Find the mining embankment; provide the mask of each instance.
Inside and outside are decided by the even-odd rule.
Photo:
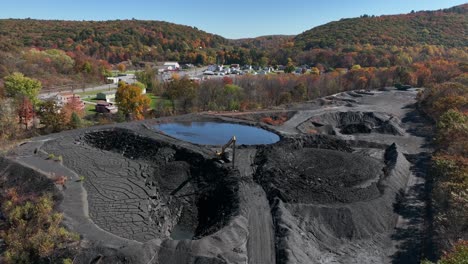
[[[424,126],[414,107],[416,91],[390,91],[347,92],[305,103],[287,106],[282,110],[217,115],[208,113],[81,129],[32,139],[9,153],[0,163],[0,171],[4,186],[30,186],[35,192],[52,191],[60,202],[60,210],[64,212],[66,226],[82,236],[82,250],[74,263],[390,263],[417,263],[423,238],[424,204],[419,186],[424,185],[424,175],[412,173],[413,164],[406,159],[407,154],[414,158],[427,152],[425,138],[415,132]],[[233,164],[215,154],[221,147],[193,144],[172,138],[152,128],[156,123],[186,121],[207,121],[226,122],[261,127],[281,135],[281,140],[275,144],[237,146]],[[58,176],[66,176],[68,180],[64,188],[57,189],[51,181]],[[402,214],[396,209],[411,205],[411,214]],[[61,161],[49,160],[50,154],[62,157]]]

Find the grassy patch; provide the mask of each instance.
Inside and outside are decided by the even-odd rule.
[[[167,106],[171,106],[171,104],[170,100],[165,99],[160,97],[161,96],[156,96],[153,94],[145,94],[151,99],[150,108],[152,109],[156,109],[157,105],[161,103],[162,103]]]
[[[86,116],[90,115],[94,115],[96,113],[95,109],[95,105],[91,104],[85,104],[85,114]]]
[[[108,88],[104,88],[106,89],[91,91],[89,91],[77,93],[76,94],[80,95],[81,98],[89,98],[87,97],[95,98],[97,94],[101,92],[116,91],[116,89],[114,88],[110,89]]]

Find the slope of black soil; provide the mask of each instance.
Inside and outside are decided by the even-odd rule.
[[[308,147],[306,138],[304,147],[296,148],[292,145],[273,146],[260,151],[256,161],[258,167],[255,179],[267,191],[269,198],[280,197],[284,202],[299,203],[346,203],[373,199],[381,195],[377,185],[383,174],[383,164],[376,159],[358,154],[344,152],[335,150],[314,148]]]
[[[26,167],[2,157],[0,157],[0,188],[4,190],[11,188],[15,188],[19,194],[26,195],[41,195],[47,193],[53,195],[54,200],[58,200],[62,199],[62,196],[58,189],[55,186],[54,182],[48,178],[43,174],[33,169]]]
[[[233,180],[238,172],[223,167],[213,160],[208,159],[202,155],[178,146],[139,135],[131,131],[123,129],[112,129],[89,133],[84,136],[84,141],[95,147],[120,154],[129,159],[147,163],[153,168],[152,173],[145,179],[141,179],[152,190],[147,197],[152,202],[151,219],[159,226],[163,226],[169,222],[169,229],[173,229],[176,224],[186,230],[191,230],[196,238],[211,234],[222,228],[232,216],[237,214],[238,210],[239,198],[237,194],[238,183]]]
[[[332,135],[336,132],[328,127],[325,131],[323,127],[331,126],[337,129],[337,132],[344,134],[369,133],[377,133],[397,135],[403,135],[403,131],[399,125],[399,120],[396,118],[383,113],[369,112],[353,112],[350,111],[346,112],[340,112],[326,113],[312,118],[298,126],[298,129],[306,133],[313,129],[323,134],[330,134]]]

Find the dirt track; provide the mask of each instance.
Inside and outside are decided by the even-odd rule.
[[[425,126],[414,107],[416,91],[391,91],[381,92],[344,93],[311,102],[291,106],[278,112],[290,118],[284,124],[275,126],[257,123],[274,112],[212,115],[206,113],[171,118],[170,121],[187,120],[219,120],[261,126],[282,135],[282,141],[268,146],[241,146],[236,153],[236,168],[232,169],[230,164],[221,164],[215,158],[212,146],[198,146],[162,135],[151,129],[152,124],[169,120],[153,120],[71,131],[34,139],[11,152],[5,161],[31,168],[48,177],[59,174],[69,177],[61,205],[69,228],[81,234],[87,246],[76,260],[80,263],[157,263],[418,263],[422,240],[421,227],[424,205],[422,196],[425,173],[414,174],[415,163],[422,159],[427,151],[423,131]],[[395,205],[405,191],[408,195],[402,210],[395,210]],[[0,164],[0,173],[11,176],[13,167]],[[49,153],[63,156],[63,163],[47,160]],[[78,182],[79,176],[84,176],[84,181]]]

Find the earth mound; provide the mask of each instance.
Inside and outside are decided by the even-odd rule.
[[[404,135],[404,131],[400,126],[400,121],[395,117],[384,113],[372,112],[355,112],[349,111],[347,112],[337,112],[327,113],[313,117],[298,126],[299,130],[304,133],[309,133],[313,131],[320,134],[325,134],[334,135],[338,133],[345,134],[368,133],[376,133],[398,135]]]
[[[383,163],[374,158],[355,153],[351,153],[335,150],[306,147],[297,148],[294,144],[281,144],[281,146],[274,146],[264,149],[258,154],[256,162],[258,167],[255,179],[266,191],[270,198],[279,197],[283,202],[296,203],[347,203],[374,199],[380,195],[378,183],[383,176]]]
[[[283,124],[295,115],[297,111],[285,111],[273,112],[269,111],[267,112],[261,112],[242,114],[235,115],[235,117],[239,119],[244,120],[255,122],[259,122],[270,125],[275,126],[279,126]]]

